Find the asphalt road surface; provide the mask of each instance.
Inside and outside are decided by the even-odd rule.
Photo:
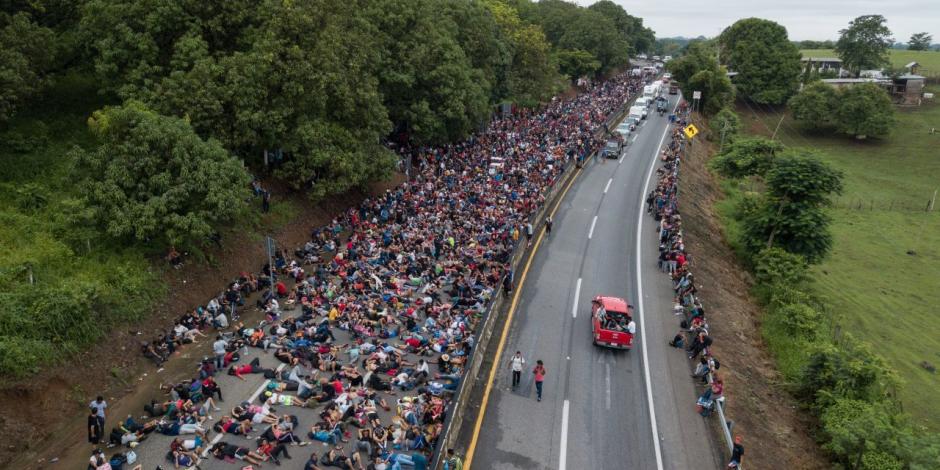
[[[678,320],[671,313],[672,292],[670,280],[656,266],[658,227],[644,211],[639,243],[637,226],[645,196],[644,188],[662,144],[669,120],[652,111],[619,160],[598,159],[584,169],[558,208],[552,234],[544,237],[525,280],[504,350],[496,365],[498,370],[471,463],[474,469],[705,469],[719,466],[715,445],[707,428],[709,423],[695,412],[694,403],[699,390],[689,376],[689,362],[684,353],[665,344],[678,329]],[[592,344],[590,300],[599,294],[623,297],[636,307],[637,335],[633,350],[626,352],[597,347]],[[528,362],[520,386],[512,391],[509,358],[519,349]],[[532,368],[538,358],[544,361],[547,369],[542,403],[536,401]],[[643,344],[647,348],[648,370],[644,367]],[[678,98],[672,95],[670,110]],[[656,404],[651,414],[650,399]]]

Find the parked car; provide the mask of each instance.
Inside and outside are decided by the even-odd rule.
[[[622,122],[616,127],[615,132],[619,134],[624,137],[627,137],[633,130],[627,121]]]

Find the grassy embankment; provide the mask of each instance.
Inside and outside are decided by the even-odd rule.
[[[787,145],[817,148],[826,160],[845,173],[845,191],[831,211],[834,246],[830,256],[811,272],[813,290],[826,301],[833,314],[833,322],[823,334],[833,334],[842,329],[870,343],[875,351],[886,359],[902,380],[900,398],[904,408],[918,424],[940,432],[940,407],[933,399],[932,391],[940,387],[940,373],[931,372],[921,365],[925,363],[940,367],[940,328],[934,310],[940,302],[940,291],[935,287],[940,275],[940,202],[934,212],[925,212],[926,206],[940,184],[940,102],[914,109],[897,109],[898,125],[888,138],[860,142],[844,137],[815,136],[800,132],[788,116],[780,127],[778,138]],[[783,328],[770,320],[763,325],[769,346],[778,358],[778,366],[788,380],[794,380],[807,357],[807,345],[786,338]],[[768,108],[740,105],[738,111],[747,132],[770,136],[781,115]],[[728,198],[720,203],[719,208],[730,240],[739,229],[731,214],[744,187],[736,187],[734,182],[723,181]],[[929,134],[932,127],[939,128],[937,133]]]

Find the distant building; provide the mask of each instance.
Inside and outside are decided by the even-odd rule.
[[[801,57],[802,70],[804,74],[809,70],[822,74],[834,73],[838,78],[848,73],[842,68],[842,60],[838,58],[824,57]]]
[[[912,74],[908,73],[897,77],[893,79],[892,88],[892,95],[900,104],[913,105],[919,105],[924,94],[925,76]]]
[[[863,83],[874,83],[890,89],[891,81],[887,79],[869,78],[836,78],[834,79],[823,79],[820,81],[836,88],[846,88]]]

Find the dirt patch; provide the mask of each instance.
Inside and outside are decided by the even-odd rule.
[[[699,295],[709,315],[710,334],[715,340],[713,350],[721,362],[721,370],[728,398],[727,402],[728,418],[735,422],[733,433],[743,436],[746,449],[745,467],[755,469],[783,468],[798,469],[828,469],[828,462],[809,435],[813,419],[798,408],[798,403],[781,387],[782,380],[761,337],[761,309],[748,294],[752,281],[746,270],[739,264],[724,237],[714,204],[723,197],[719,186],[705,165],[716,148],[703,139],[695,143],[683,163],[680,179],[684,239],[687,251],[692,254],[692,269],[700,283]]]
[[[165,269],[161,278],[167,287],[167,296],[156,304],[145,320],[116,329],[104,337],[99,345],[29,379],[0,385],[0,442],[6,443],[0,449],[0,468],[46,468],[54,458],[58,460],[54,467],[82,469],[93,446],[87,443],[85,424],[88,403],[99,393],[109,402],[108,429],[129,414],[140,415],[143,405],[153,397],[159,384],[192,376],[198,358],[208,353],[211,341],[205,340],[185,347],[158,372],[152,362],[146,361],[139,353],[139,342],[153,338],[157,331],[167,328],[184,312],[206,302],[242,271],[257,271],[265,261],[264,247],[258,233],[270,233],[280,245],[292,249],[305,243],[314,227],[325,225],[340,212],[359,203],[367,194],[360,192],[352,192],[314,205],[298,193],[281,196],[299,209],[288,218],[277,221],[277,215],[264,216],[258,230],[224,229],[221,247],[208,250],[206,254],[211,263],[188,262],[179,270],[165,268],[162,261],[155,263],[155,269]],[[397,173],[391,180],[373,185],[370,194],[379,194],[400,184],[405,178]]]

